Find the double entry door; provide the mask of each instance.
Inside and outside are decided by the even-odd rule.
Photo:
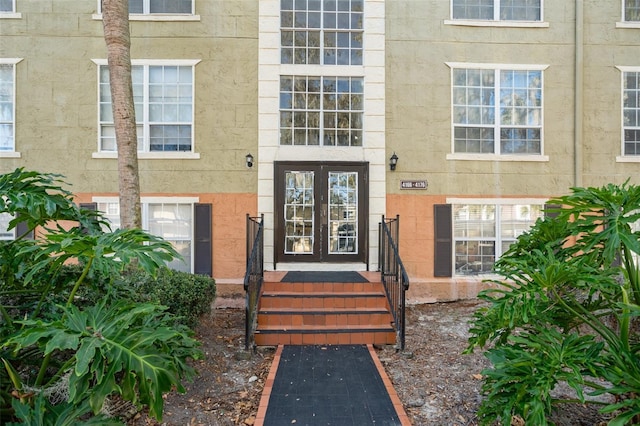
[[[338,162],[275,162],[275,226],[274,241],[276,262],[366,262],[368,196],[367,179],[368,163]]]

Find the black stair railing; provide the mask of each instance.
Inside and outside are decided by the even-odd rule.
[[[404,350],[405,346],[405,334],[406,302],[405,300],[406,292],[409,288],[409,279],[398,252],[399,228],[399,215],[392,219],[385,218],[383,214],[382,219],[379,225],[379,266],[381,273],[382,280],[389,303],[395,324],[396,332],[396,345],[399,350]]]
[[[257,217],[252,217],[247,213],[246,220],[247,235],[246,233],[247,255],[246,270],[244,280],[245,300],[245,350],[255,349],[255,332],[257,324],[257,317],[258,303],[262,286],[264,279],[264,248],[263,239],[264,215]]]

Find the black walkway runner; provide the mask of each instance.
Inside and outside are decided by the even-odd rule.
[[[400,420],[378,371],[366,346],[356,345],[354,346],[284,346],[271,392],[265,417],[264,426],[275,426],[294,425],[299,426],[334,425],[338,426],[393,425],[401,425]]]
[[[358,283],[367,282],[369,281],[356,271],[289,271],[281,280],[281,282],[332,282],[347,283],[354,282]]]

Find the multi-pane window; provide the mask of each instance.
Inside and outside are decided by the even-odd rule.
[[[631,22],[635,22],[640,21],[640,0],[623,0],[624,4],[624,21]]]
[[[624,155],[633,156],[640,155],[640,72],[636,71],[634,72],[623,72],[623,121]]]
[[[138,150],[142,152],[191,152],[193,148],[193,87],[194,71],[192,65],[132,65],[132,75],[138,142]],[[112,109],[108,67],[102,64],[99,71],[100,99],[99,111],[100,119],[100,152],[117,152]]]
[[[363,63],[363,14],[364,0],[281,0],[281,64],[288,64],[360,65]]]
[[[362,146],[363,122],[363,78],[353,77],[281,76],[280,81],[280,145],[287,145]]]
[[[14,92],[15,88],[14,77],[15,76],[13,64],[0,63],[0,152],[5,151],[14,151],[15,147],[15,96]]]
[[[541,5],[542,0],[452,0],[452,19],[510,21],[541,21],[542,14]]]
[[[540,155],[542,151],[542,70],[478,69],[454,68],[452,72],[453,88],[452,93],[453,153],[521,155]]]
[[[14,6],[14,1],[16,0],[0,0],[0,13],[7,12],[13,12],[15,11]]]
[[[175,270],[191,272],[193,253],[193,205],[182,203],[147,203],[143,202],[141,206],[142,214],[142,227],[152,234],[158,236],[171,243],[174,248],[184,259],[175,259],[166,265]],[[118,201],[112,202],[98,202],[98,208],[111,223],[113,229],[118,229],[120,225]]]
[[[11,214],[3,212],[4,213],[0,213],[0,241],[5,240],[11,240],[15,239],[15,228],[9,230],[9,222],[14,218]]]
[[[490,273],[495,262],[521,234],[528,230],[542,214],[543,204],[515,204],[511,205],[501,204],[461,204],[453,206],[453,229],[455,273],[464,275]]]

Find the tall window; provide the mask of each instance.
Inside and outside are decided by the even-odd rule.
[[[640,21],[640,0],[623,0],[624,6],[624,21],[635,22]]]
[[[542,214],[543,205],[531,204],[498,205],[493,204],[462,204],[453,206],[453,226],[455,273],[464,275],[490,273],[495,262],[523,232],[527,231]]]
[[[622,73],[623,81],[623,91],[622,95],[623,101],[622,113],[623,117],[623,147],[624,155],[631,156],[640,155],[640,72],[636,71],[630,71]]]
[[[487,69],[453,68],[452,73],[453,88],[452,92],[453,152],[458,153],[517,155],[540,155],[542,151],[542,70]]]
[[[281,64],[288,64],[360,65],[363,63],[363,13],[364,0],[281,0]]]
[[[14,0],[0,0],[0,13],[7,12],[13,12],[15,11],[14,7],[15,7]]]
[[[141,204],[143,228],[152,234],[161,237],[172,244],[174,248],[184,259],[175,259],[168,264],[171,269],[187,272],[192,272],[193,245],[193,204],[168,202],[147,202]],[[117,201],[109,202],[98,202],[98,210],[102,211],[111,223],[113,229],[118,229],[120,224],[119,213],[119,205]]]
[[[190,65],[132,65],[132,74],[138,141],[138,152],[193,152],[193,93],[194,67]],[[108,66],[101,65],[99,71],[100,98],[99,103],[100,129],[100,152],[117,152],[110,92]]]
[[[15,149],[15,65],[0,62],[0,152],[14,151]]]
[[[542,0],[452,0],[452,19],[510,21],[541,21],[542,13]]]
[[[362,146],[363,122],[363,79],[355,77],[323,77],[301,76],[281,76],[280,81],[280,145],[287,145]]]

